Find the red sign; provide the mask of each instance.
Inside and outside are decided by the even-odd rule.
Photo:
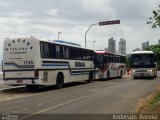
[[[120,24],[120,20],[114,20],[112,21],[107,21],[99,22],[100,27],[102,25],[104,25],[117,24]]]

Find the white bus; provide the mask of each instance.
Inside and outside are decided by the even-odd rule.
[[[126,59],[125,55],[116,54],[110,53],[112,52],[100,51],[96,51],[97,61],[95,63],[95,67],[98,67],[99,69],[99,77],[97,78],[101,79],[106,78],[104,79],[108,78],[107,79],[118,77],[122,77],[125,74],[126,70]]]
[[[133,78],[144,77],[148,77],[153,78],[157,76],[157,68],[156,55],[152,52],[154,51],[136,51],[131,53],[131,57],[130,62],[131,60],[132,76]]]
[[[4,41],[3,58],[3,75],[4,83],[7,85],[26,85],[26,87],[30,89],[36,87],[40,85],[55,85],[59,88],[61,88],[65,82],[66,83],[75,81],[86,80],[90,81],[89,80],[93,79],[94,75],[94,60],[93,62],[94,54],[95,52],[92,50],[81,48],[79,44],[72,43],[59,40],[55,41],[51,41],[45,40],[41,38],[31,37],[22,37],[18,38],[13,38],[9,39],[9,38]]]

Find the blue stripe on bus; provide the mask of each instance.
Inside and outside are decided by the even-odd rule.
[[[67,64],[42,64],[42,66],[64,66],[67,67],[65,66],[69,67],[69,65]]]
[[[82,71],[70,71],[70,75],[84,75],[89,74],[90,71],[84,71],[80,70]]]
[[[30,77],[28,78],[4,78],[4,80],[7,80],[5,81],[10,80],[38,80],[40,78],[36,77]]]
[[[19,68],[34,68],[34,65],[26,65],[28,66],[24,65],[19,65],[15,63],[11,62],[9,63],[4,63],[4,65],[9,66],[13,66]]]
[[[85,73],[80,73],[82,72],[78,73],[70,73],[71,76],[76,75],[84,75],[89,74],[89,72]]]

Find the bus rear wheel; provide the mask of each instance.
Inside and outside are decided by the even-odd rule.
[[[27,90],[32,91],[38,90],[40,86],[38,85],[26,85]]]
[[[120,73],[120,78],[122,78],[123,74],[122,69]]]
[[[107,79],[110,79],[110,72],[108,70],[107,75]]]
[[[64,79],[63,74],[60,73],[57,75],[56,86],[58,89],[62,88],[64,83]]]

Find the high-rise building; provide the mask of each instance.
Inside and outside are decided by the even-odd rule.
[[[160,46],[160,40],[159,38],[158,43]]]
[[[136,51],[140,51],[140,48],[137,48],[133,50],[133,52]]]
[[[144,49],[149,48],[149,41],[145,42],[143,42],[142,45],[142,50],[146,50]]]
[[[115,53],[116,49],[116,46],[115,41],[113,37],[112,36],[109,40],[108,38],[108,51],[114,53]]]
[[[107,52],[108,51],[108,47],[104,49],[106,50],[105,51]]]
[[[125,56],[126,52],[126,40],[124,38],[120,38],[119,45],[119,52],[120,54],[124,54]]]

